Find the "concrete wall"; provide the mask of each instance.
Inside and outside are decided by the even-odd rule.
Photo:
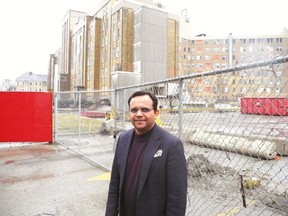
[[[134,15],[134,71],[141,73],[141,83],[151,82],[153,81],[167,79],[167,29],[168,25],[167,18],[167,13],[165,12],[143,6],[135,10]]]

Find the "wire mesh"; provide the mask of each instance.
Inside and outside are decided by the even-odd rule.
[[[156,120],[157,124],[179,137],[183,140],[187,162],[189,183],[188,196],[187,215],[288,215],[288,142],[287,138],[288,132],[288,72],[287,66],[288,56],[271,59],[220,70],[216,70],[140,85],[116,89],[112,91],[86,92],[60,92],[55,95],[57,101],[55,134],[56,140],[83,154],[109,170],[112,162],[116,138],[119,133],[132,127],[128,118],[128,97],[136,90],[147,90],[156,94],[159,101],[160,117]]]

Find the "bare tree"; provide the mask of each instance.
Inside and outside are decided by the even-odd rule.
[[[16,83],[14,81],[7,79],[3,80],[0,84],[0,91],[15,91],[16,89]]]

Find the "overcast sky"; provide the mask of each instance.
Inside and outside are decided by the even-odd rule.
[[[48,74],[49,55],[56,52],[61,47],[61,22],[66,12],[70,9],[86,12],[90,12],[97,4],[101,0],[10,0],[8,1],[2,1],[0,8],[0,22],[1,26],[0,43],[0,81],[7,79],[14,80],[25,72],[30,72],[42,74]],[[186,8],[189,16],[193,25],[192,33],[196,35],[202,33],[215,36],[222,36],[231,33],[236,36],[247,35],[270,35],[280,34],[285,27],[288,28],[287,10],[288,0],[216,0],[162,0],[163,4],[166,4],[168,10],[176,13]]]

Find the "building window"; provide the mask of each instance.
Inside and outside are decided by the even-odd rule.
[[[118,58],[119,57],[120,49],[119,47],[116,47],[116,57]]]
[[[240,39],[240,43],[243,44],[247,43],[246,42],[246,39]]]
[[[246,48],[244,47],[240,47],[240,52],[246,52]]]
[[[276,47],[276,51],[281,52],[283,51],[282,47]]]
[[[276,77],[281,77],[283,73],[283,71],[276,71]]]
[[[272,52],[273,52],[273,47],[267,47],[267,51]],[[273,59],[273,56],[272,57]]]
[[[202,64],[200,63],[199,63],[195,66],[198,68],[202,68]]]
[[[259,87],[261,88],[258,88],[258,93],[263,93],[265,89],[263,87]]]
[[[241,93],[244,93],[242,94],[246,93],[246,87],[242,87],[241,89]]]
[[[277,86],[281,85],[281,80],[277,80],[276,85],[279,85]]]
[[[267,38],[267,43],[273,43],[273,38]]]
[[[211,48],[207,48],[209,47],[205,48],[206,53],[207,52],[211,52]]]
[[[211,60],[211,56],[207,55],[205,55],[205,60]]]
[[[213,69],[219,69],[220,68],[220,64],[218,63],[214,63],[213,65]]]

